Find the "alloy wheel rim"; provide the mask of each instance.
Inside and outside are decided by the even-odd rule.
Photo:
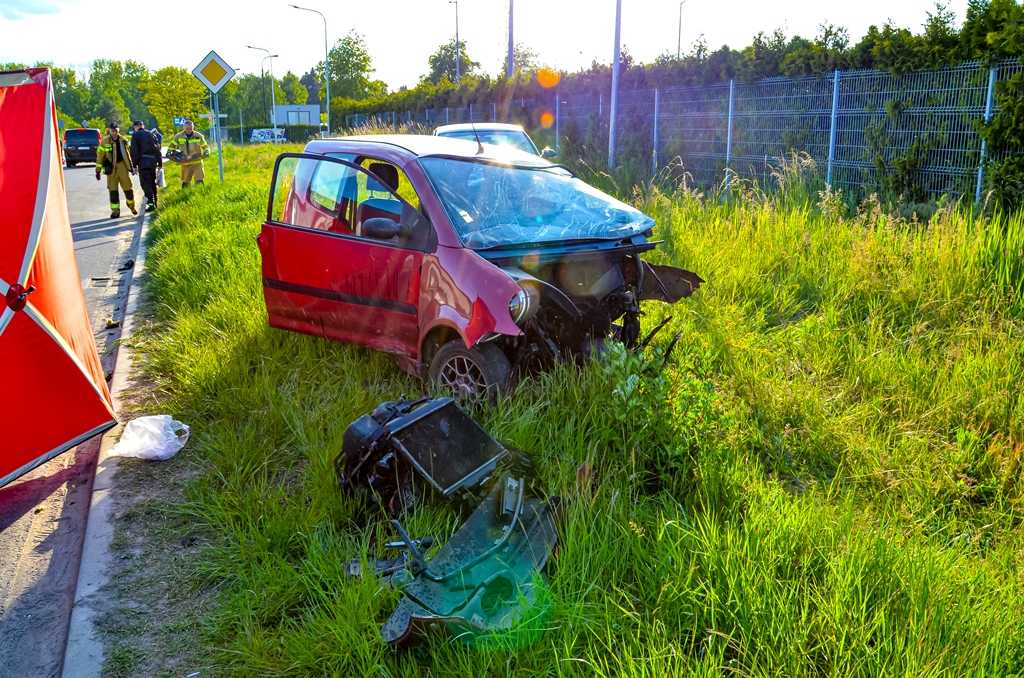
[[[458,398],[470,398],[486,393],[488,386],[481,369],[476,363],[467,357],[462,355],[450,358],[442,367],[439,380],[442,385],[455,393]]]

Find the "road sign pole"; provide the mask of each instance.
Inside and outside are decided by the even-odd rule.
[[[222,184],[224,180],[224,171],[222,147],[222,143],[220,129],[219,94],[213,94],[214,112],[214,128],[216,137],[218,156],[219,176]]]

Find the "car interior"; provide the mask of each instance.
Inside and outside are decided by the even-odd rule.
[[[356,214],[356,234],[361,235],[362,224],[368,219],[382,217],[400,221],[403,209],[402,202],[394,198],[399,186],[399,179],[398,168],[391,164],[379,162],[373,162],[369,164],[368,171],[380,179],[380,181],[371,176],[365,176],[366,185],[365,189],[370,196],[358,203]]]

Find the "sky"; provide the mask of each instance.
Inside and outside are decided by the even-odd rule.
[[[272,66],[278,78],[289,69],[300,76],[323,57],[323,23],[318,15],[289,8],[290,0],[220,0],[172,3],[100,3],[95,0],[0,0],[0,62],[48,62],[84,70],[94,58],[135,59],[154,69],[173,64],[191,70],[212,48],[241,72],[259,73],[262,55],[246,45],[265,47],[279,55]],[[936,3],[930,0],[684,0],[682,39],[684,53],[701,35],[712,50],[724,44],[737,48],[747,45],[756,33],[781,28],[786,34],[813,37],[823,22],[847,27],[854,42],[872,25],[891,21],[918,30]],[[385,81],[391,90],[416,84],[427,69],[427,56],[455,34],[455,5],[446,0],[293,0],[324,12],[331,43],[353,29],[364,35],[376,67],[374,77]],[[515,0],[515,40],[537,51],[540,63],[571,72],[595,61],[609,63],[613,52],[615,0]],[[638,62],[650,62],[662,53],[676,51],[679,11],[679,0],[622,0],[622,43]],[[459,0],[459,37],[485,72],[496,73],[505,60],[509,0]],[[962,21],[968,0],[947,0],[947,5]]]

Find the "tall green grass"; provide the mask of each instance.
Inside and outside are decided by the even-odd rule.
[[[699,272],[708,282],[692,299],[673,307],[651,306],[644,326],[674,316],[661,341],[680,331],[682,338],[664,373],[656,371],[662,344],[645,357],[617,351],[583,371],[566,367],[526,380],[512,396],[477,413],[497,437],[532,454],[540,490],[564,497],[566,509],[549,575],[553,607],[549,630],[536,645],[516,650],[474,650],[437,633],[409,651],[393,652],[377,636],[398,595],[372,578],[346,579],[343,564],[352,557],[377,556],[388,530],[382,520],[337,491],[332,466],[348,422],[383,400],[421,389],[378,353],[267,328],[254,238],[265,210],[273,148],[251,148],[227,152],[229,183],[172,194],[153,229],[148,268],[159,330],[145,339],[148,367],[164,407],[194,428],[185,456],[202,469],[179,508],[211,542],[188,585],[217,590],[216,613],[204,622],[207,656],[218,673],[240,675],[411,675],[574,674],[621,675],[1008,675],[1024,672],[1024,635],[1020,463],[1024,451],[1022,257],[1023,215],[982,217],[957,206],[942,208],[925,224],[892,216],[871,200],[854,210],[810,185],[792,166],[774,197],[739,186],[729,201],[684,190],[638,192],[636,203],[658,220],[659,258]],[[407,520],[412,534],[449,535],[460,519],[448,506],[425,506]]]

